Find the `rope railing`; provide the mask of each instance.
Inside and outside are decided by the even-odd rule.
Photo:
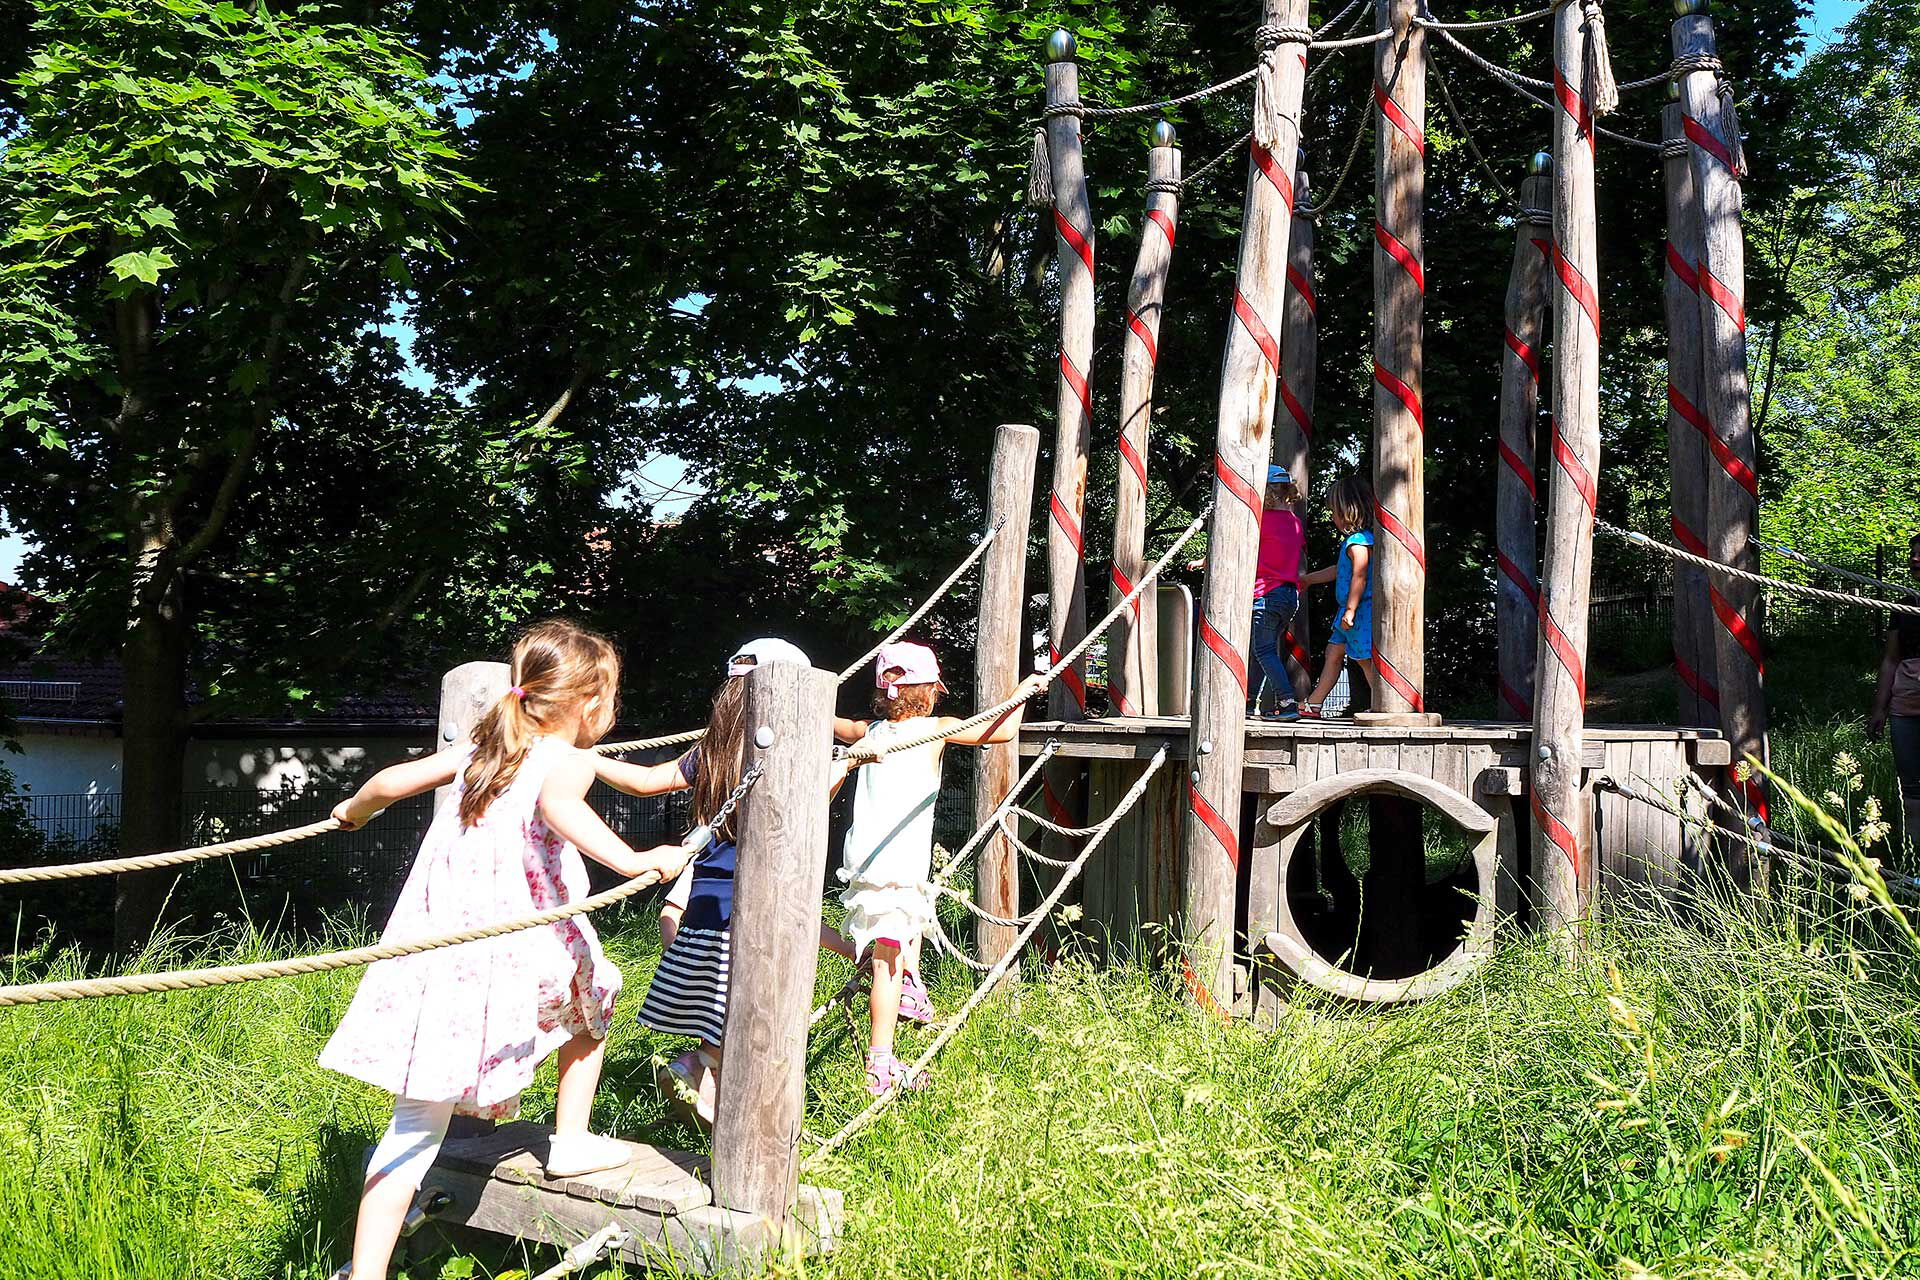
[[[384,943],[307,956],[217,967],[0,986],[0,1007],[60,1001],[197,989],[309,974],[354,967],[498,937],[556,923],[611,906],[659,884],[661,876],[648,871],[613,888],[571,904],[547,909],[511,920],[404,941]],[[705,846],[713,826],[723,822],[762,775],[762,765],[755,765],[740,781],[708,826],[697,828],[679,846],[690,854]]]
[[[1301,207],[1300,212],[1306,217],[1317,219],[1333,204],[1353,171],[1363,142],[1372,136],[1367,106],[1364,101],[1354,114],[1356,123],[1353,136],[1338,176],[1325,193],[1313,204]]]
[[[895,1084],[829,1137],[802,1162],[802,1171],[810,1169],[872,1124],[900,1095],[900,1084],[922,1075],[935,1056],[963,1029],[968,1020],[1012,969],[1020,954],[1118,822],[1136,805],[1150,781],[1167,760],[1168,750],[1163,746],[1054,886],[1000,960],[986,970],[986,976],[952,1020],[928,1045]],[[935,929],[931,936],[945,938],[944,931]]]
[[[1515,26],[1552,17],[1557,6],[1549,6],[1502,18],[1472,21],[1440,21],[1427,17],[1416,16],[1413,21],[1418,25],[1431,29],[1450,31],[1480,31]]]
[[[340,822],[330,817],[313,823],[252,837],[174,851],[76,863],[25,867],[0,870],[0,886],[84,878],[94,876],[140,872],[280,847],[340,829]]]
[[[1092,834],[1098,827],[1070,827],[1051,820],[1024,808],[1015,808],[1010,811],[1012,816],[1059,835],[1069,838],[1083,838]]]
[[[1643,533],[1622,528],[1603,520],[1595,519],[1597,528],[1640,548],[1701,567],[1716,574],[1827,602],[1920,616],[1920,604],[1885,600],[1801,584],[1738,568],[1659,541]]]
[[[1549,93],[1553,87],[1549,82],[1525,76],[1483,57],[1444,28],[1436,28],[1416,17],[1415,24],[1436,30],[1446,44],[1505,88],[1538,107],[1551,111],[1557,110],[1553,102],[1535,93],[1534,88]],[[1589,124],[1595,134],[1628,145],[1659,153],[1665,144],[1621,133],[1595,123]]]
[[[1907,596],[1920,596],[1920,589],[1912,585],[1902,585],[1822,561],[1787,545],[1768,541],[1754,535],[1748,535],[1750,544],[1762,551],[1774,554],[1818,571]]]
[[[1043,688],[1049,685],[1076,662],[1118,619],[1127,613],[1180,549],[1203,529],[1213,506],[1210,501],[1182,533],[1143,574],[1128,594],[1076,644],[1043,672]],[[843,757],[859,766],[876,761],[887,755],[929,745],[1003,719],[1026,701],[1026,696],[1017,694],[943,730],[935,730],[877,747],[858,747],[845,752]]]
[[[1003,818],[1000,824],[1000,830],[1002,835],[1014,849],[1033,862],[1056,869],[1061,869],[1070,866],[1072,859],[1056,859],[1040,853],[1022,840],[1009,824],[1009,820]]]

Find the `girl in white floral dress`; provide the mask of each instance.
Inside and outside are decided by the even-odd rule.
[[[587,1131],[621,973],[608,961],[586,916],[372,965],[319,1062],[396,1094],[394,1118],[374,1151],[357,1222],[351,1275],[383,1278],[406,1210],[440,1147],[452,1114],[508,1119],[543,1060],[560,1055],[554,1135],[545,1163],[549,1176],[570,1176],[626,1163],[627,1147]],[[677,876],[688,856],[677,844],[636,853],[606,826],[583,798],[594,779],[593,756],[582,750],[603,735],[613,720],[620,662],[612,646],[600,636],[557,620],[532,627],[513,647],[512,688],[481,720],[470,743],[381,771],[333,812],[345,829],[354,829],[396,800],[457,781],[455,796],[435,815],[382,938],[394,942],[505,921],[587,896],[584,853],[625,875]]]

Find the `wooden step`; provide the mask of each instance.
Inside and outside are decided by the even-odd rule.
[[[546,1177],[543,1161],[553,1131],[548,1126],[516,1121],[481,1137],[446,1142],[438,1163],[447,1167],[510,1182],[534,1185],[579,1199],[671,1215],[712,1203],[707,1158],[621,1139],[630,1152],[630,1160],[618,1168],[560,1179]]]

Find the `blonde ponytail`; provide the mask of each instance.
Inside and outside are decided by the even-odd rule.
[[[554,620],[533,625],[515,642],[511,665],[514,687],[490,708],[473,731],[474,749],[464,775],[458,810],[462,828],[478,825],[490,805],[510,788],[535,739],[596,696],[602,700],[600,723],[589,728],[596,739],[612,721],[619,676],[619,658],[609,640],[566,621]]]

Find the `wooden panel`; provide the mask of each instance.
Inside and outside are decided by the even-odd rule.
[[[1484,779],[1497,774],[1514,778],[1514,790],[1492,790],[1480,785],[1474,789],[1476,803],[1494,819],[1497,825],[1496,853],[1498,868],[1495,883],[1494,909],[1501,920],[1514,920],[1519,914],[1524,877],[1520,859],[1526,833],[1519,820],[1511,797],[1519,792],[1518,773],[1494,769],[1489,765],[1495,754],[1490,746],[1477,745],[1468,748],[1464,764],[1469,777]]]
[[[1400,748],[1399,767],[1405,771],[1431,778],[1435,776],[1436,748],[1432,743],[1419,742],[1406,744]],[[1464,786],[1456,788],[1464,794]]]
[[[541,1162],[552,1135],[551,1127],[516,1121],[483,1136],[445,1142],[439,1160],[446,1167],[516,1183],[539,1185],[549,1191],[606,1204],[645,1209],[660,1214],[679,1213],[711,1202],[707,1158],[635,1142],[624,1143],[633,1154],[629,1163],[618,1168],[570,1178],[548,1179]]]
[[[1146,913],[1148,919],[1163,926],[1171,924],[1177,911],[1184,870],[1184,856],[1181,842],[1186,774],[1168,766],[1152,779],[1143,800],[1145,829],[1142,840],[1146,861]]]
[[[1102,846],[1081,876],[1082,930],[1097,939],[1103,939],[1110,930],[1111,867],[1117,851],[1113,839],[1116,830]],[[1103,759],[1090,762],[1088,766],[1089,797],[1086,812],[1090,815],[1103,815],[1111,811],[1115,791],[1114,780],[1115,764]]]
[[[1296,784],[1297,770],[1293,764],[1249,764],[1243,770],[1243,789],[1251,793],[1279,793],[1293,789]]]
[[[1279,879],[1280,833],[1264,819],[1265,811],[1280,798],[1275,793],[1262,793],[1258,801],[1250,858],[1246,932],[1242,950],[1253,957],[1253,968],[1250,976],[1253,1017],[1272,1026],[1278,1011],[1279,996],[1262,961],[1265,937],[1278,925],[1278,896],[1284,891]]]
[[[1155,634],[1158,651],[1159,685],[1159,705],[1162,712],[1173,717],[1189,714],[1191,703],[1194,604],[1190,589],[1183,585],[1162,583],[1154,594],[1158,613]]]
[[[1267,808],[1265,819],[1283,831],[1291,829],[1336,800],[1359,794],[1399,795],[1438,810],[1470,832],[1483,833],[1492,827],[1485,813],[1462,794],[1445,789],[1430,778],[1401,768],[1371,768],[1341,772],[1291,792]]]

